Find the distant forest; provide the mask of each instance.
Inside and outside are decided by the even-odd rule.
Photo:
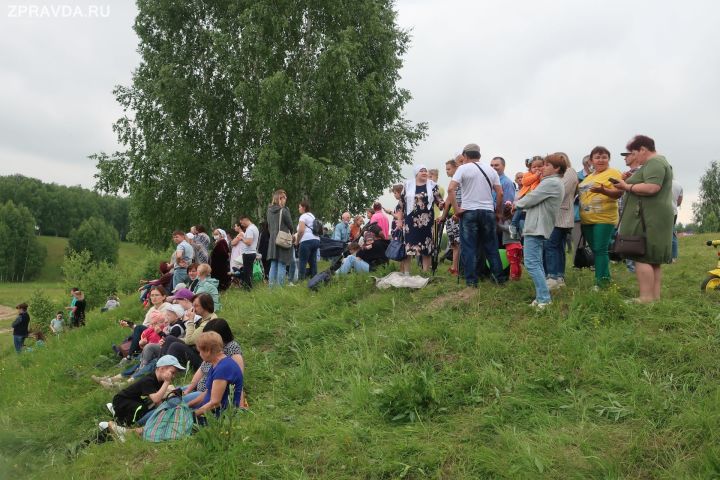
[[[102,218],[117,230],[122,240],[126,240],[129,229],[129,199],[113,196],[101,195],[95,192],[78,186],[70,187],[45,183],[40,180],[19,175],[0,176],[0,205],[11,199],[16,205],[22,205],[28,208],[35,219],[40,235],[68,237],[71,231],[79,226],[85,220],[93,216]]]

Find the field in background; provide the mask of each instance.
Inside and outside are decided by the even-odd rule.
[[[58,237],[40,236],[39,241],[47,247],[48,254],[46,262],[38,278],[31,282],[18,283],[8,282],[0,282],[0,306],[10,307],[14,315],[14,306],[22,302],[28,302],[34,290],[41,290],[53,301],[59,303],[70,300],[70,294],[64,283],[61,268],[68,241],[67,238]],[[136,244],[127,242],[121,242],[119,253],[119,264],[135,263],[141,260],[147,252],[146,248]],[[0,334],[0,351],[12,347],[12,338],[5,334]],[[0,332],[6,330],[15,318],[0,317]]]

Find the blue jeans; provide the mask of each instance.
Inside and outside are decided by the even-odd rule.
[[[21,353],[24,342],[27,337],[26,335],[13,335],[14,346],[17,353]]]
[[[369,264],[361,259],[358,258],[354,255],[349,255],[343,262],[342,266],[338,269],[337,274],[347,274],[353,269],[358,273],[369,273]]]
[[[314,277],[317,273],[317,255],[319,248],[321,242],[317,239],[313,239],[300,242],[299,247],[299,254],[298,277],[300,281],[306,278],[306,266],[309,262],[310,268],[310,278]]]
[[[268,281],[269,286],[272,287],[276,285],[282,286],[285,284],[286,268],[286,264],[277,260],[271,260]]]
[[[289,271],[288,273],[289,277],[288,281],[291,283],[296,283],[298,279],[298,265],[295,247],[294,246],[291,248],[292,260],[289,266]]]
[[[482,249],[490,265],[491,272],[496,282],[503,284],[506,280],[498,250],[496,227],[496,220],[494,212],[490,210],[470,210],[464,212],[461,218],[460,227],[461,257],[463,264],[465,278],[467,286],[476,286],[478,282],[477,259],[478,248]]]
[[[528,235],[524,237],[524,263],[527,271],[534,283],[536,294],[536,301],[539,303],[549,303],[551,299],[550,293],[547,284],[543,267],[543,254],[545,238],[541,236]]]
[[[565,247],[566,239],[572,229],[555,227],[552,232],[550,238],[545,242],[544,249],[546,273],[549,278],[556,279],[565,277],[566,258]]]
[[[187,268],[175,267],[173,274],[172,285],[173,289],[180,283],[185,283],[188,278],[187,272]]]

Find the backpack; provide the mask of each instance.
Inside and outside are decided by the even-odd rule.
[[[311,230],[313,235],[320,237],[323,235],[323,227],[322,222],[317,219],[317,218],[313,216],[313,225]]]
[[[191,434],[193,426],[193,414],[190,408],[186,404],[182,403],[175,405],[165,401],[155,409],[154,413],[147,421],[143,429],[143,439],[152,442],[159,442],[178,439],[182,438]]]

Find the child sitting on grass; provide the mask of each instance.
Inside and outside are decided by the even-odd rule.
[[[171,381],[178,371],[185,370],[173,355],[165,355],[158,360],[154,372],[143,377],[119,392],[113,397],[112,402],[106,405],[117,422],[100,422],[99,426],[102,431],[109,428],[123,440],[124,429],[118,428],[118,424],[129,426],[135,424],[143,426],[153,413],[154,409],[173,391]]]

